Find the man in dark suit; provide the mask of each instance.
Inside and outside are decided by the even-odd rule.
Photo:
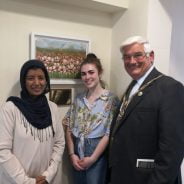
[[[184,156],[184,88],[182,84],[170,77],[164,75],[155,69],[153,65],[154,57],[154,53],[150,47],[150,44],[143,38],[139,36],[134,36],[124,41],[120,48],[126,71],[136,82],[135,86],[130,85],[124,95],[121,106],[112,123],[110,139],[109,154],[109,160],[111,180],[110,184],[181,184],[181,175],[180,168],[182,160]]]

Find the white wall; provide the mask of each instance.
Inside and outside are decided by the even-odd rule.
[[[184,26],[183,22],[184,12],[184,1],[182,0],[176,0],[173,2],[165,2],[164,6],[167,8],[168,13],[170,16],[173,23],[173,26],[171,38],[171,47],[170,62],[170,66],[169,73],[177,79],[184,83],[184,60],[184,45],[183,47],[184,39]]]
[[[0,104],[11,94],[19,92],[19,86],[17,85],[19,78],[19,70],[24,61],[29,60],[29,33],[34,32],[45,33],[51,35],[73,37],[84,39],[91,39],[91,51],[96,53],[101,58],[105,73],[104,74],[104,78],[109,84],[109,77],[110,75],[109,70],[111,50],[111,23],[108,14],[73,7],[63,6],[59,4],[54,5],[46,1],[31,1],[32,4],[28,4],[29,1],[13,0],[15,1],[4,0],[0,0],[0,22],[1,26],[0,33],[0,38],[1,42],[0,47],[0,55],[1,59],[0,64],[1,91],[0,96]],[[105,44],[101,44],[104,40]]]
[[[119,47],[121,43],[126,37],[135,35],[141,35],[146,36],[147,32],[147,27],[148,1],[146,0],[130,0],[129,3],[129,7],[127,11],[126,10],[122,16],[122,13],[118,13],[114,16],[113,23],[114,21],[112,32],[112,51],[110,72],[111,78],[111,87],[115,93],[116,93],[120,96],[122,95],[130,80],[130,78],[127,74],[124,69],[123,64],[121,57],[122,57],[119,50]]]
[[[172,22],[167,12],[159,0],[149,0],[148,17],[147,37],[152,47],[155,52],[155,59],[154,63],[157,68],[158,69],[165,74],[168,74],[169,72],[170,49],[171,41]]]
[[[184,12],[184,1],[182,0],[175,0],[174,2],[171,0],[160,0],[164,8],[169,16],[171,21],[172,21],[171,42],[170,49],[171,51],[169,57],[170,57],[169,60],[168,65],[169,63],[169,74],[181,82],[184,83],[184,58],[183,44],[184,42],[184,24],[181,22],[183,22]],[[184,183],[184,160],[181,168],[182,172],[182,183]]]

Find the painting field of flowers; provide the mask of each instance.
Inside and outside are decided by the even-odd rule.
[[[34,35],[35,48],[34,49],[35,58],[40,60],[43,61],[43,62],[47,69],[49,73],[49,75],[51,79],[79,79],[80,77],[80,65],[82,61],[85,57],[88,52],[89,48],[89,41],[72,39],[47,36],[39,35]]]

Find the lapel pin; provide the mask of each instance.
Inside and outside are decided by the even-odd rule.
[[[143,94],[143,92],[141,90],[139,93],[138,91],[138,96],[142,96]]]

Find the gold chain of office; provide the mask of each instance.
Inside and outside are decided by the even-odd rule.
[[[120,109],[117,119],[117,121],[121,119],[123,116],[129,104],[134,97],[134,96],[139,95],[137,96],[142,96],[143,94],[143,92],[142,91],[148,86],[156,80],[163,76],[163,74],[160,75],[149,81],[140,88],[138,90],[131,98],[127,98],[126,93],[123,95],[123,99]]]

